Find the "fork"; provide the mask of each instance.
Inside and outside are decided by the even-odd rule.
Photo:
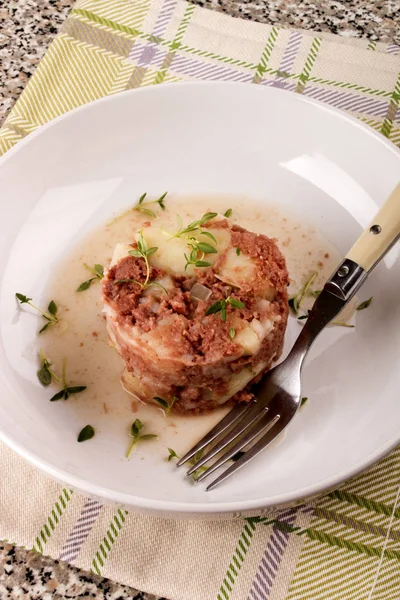
[[[206,487],[207,491],[212,489],[222,482],[255,457],[286,429],[298,410],[301,403],[301,373],[305,358],[312,344],[321,331],[334,319],[349,302],[374,268],[400,237],[400,185],[399,183],[377,214],[374,220],[361,235],[326,284],[317,299],[300,334],[286,359],[267,373],[253,389],[255,400],[248,405],[234,407],[221,421],[178,461],[177,467],[181,466],[204,450],[208,451],[187,471],[187,475],[192,475],[214,458],[217,459],[194,479],[198,482],[204,480],[237,455],[240,457]],[[242,452],[248,446],[246,451]]]

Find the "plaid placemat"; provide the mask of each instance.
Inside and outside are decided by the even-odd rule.
[[[146,591],[175,600],[392,600],[400,599],[400,448],[355,481],[312,504],[286,510],[272,517],[241,517],[228,521],[177,521],[139,516],[80,495],[53,482],[0,443],[0,537]],[[224,80],[276,86],[309,96],[350,112],[400,146],[400,46],[351,41],[330,35],[293,31],[234,19],[175,0],[130,1],[124,0],[82,0],[76,5],[0,132],[0,147],[3,152],[39,126],[81,104],[135,87],[185,80]]]

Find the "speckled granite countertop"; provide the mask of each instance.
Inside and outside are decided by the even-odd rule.
[[[317,31],[326,31],[349,37],[363,37],[375,41],[390,42],[400,44],[400,4],[399,0],[306,0],[195,0],[196,4],[234,16],[257,21]],[[73,0],[0,0],[0,124],[21,92],[73,4]],[[54,560],[40,556],[35,553],[0,542],[0,600],[61,600],[65,598],[91,598],[97,600],[156,600],[152,596],[84,572]]]

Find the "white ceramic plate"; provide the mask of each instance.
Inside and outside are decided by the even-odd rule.
[[[140,510],[165,514],[210,516],[256,512],[318,494],[353,476],[382,457],[400,442],[400,405],[398,397],[400,386],[400,305],[398,298],[400,275],[399,247],[393,249],[367,283],[362,297],[375,296],[366,318],[358,318],[355,330],[330,329],[322,334],[311,350],[304,373],[304,386],[313,403],[296,417],[282,442],[264,453],[224,485],[210,493],[190,483],[168,463],[143,449],[135,463],[125,461],[110,429],[86,444],[76,444],[77,419],[72,409],[56,408],[36,379],[36,319],[21,317],[13,295],[17,290],[41,298],[50,272],[59,258],[86,231],[128,205],[145,190],[156,193],[164,189],[179,193],[241,193],[256,197],[266,197],[284,208],[308,217],[344,254],[399,180],[400,153],[381,136],[347,116],[295,94],[246,84],[168,84],[120,94],[81,108],[40,129],[10,151],[0,162],[1,384],[0,411],[0,437],[25,458],[59,480],[90,494]]]

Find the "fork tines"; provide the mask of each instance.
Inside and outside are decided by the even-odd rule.
[[[282,417],[272,406],[266,406],[255,401],[248,405],[235,407],[177,463],[178,467],[184,464],[204,449],[209,450],[187,471],[187,475],[191,475],[215,457],[218,459],[195,478],[197,482],[202,481],[233,458],[246,447],[253,443],[253,445],[206,488],[209,491],[252,459],[278,435],[283,427],[275,427]],[[216,456],[224,450],[226,450],[220,457]]]

